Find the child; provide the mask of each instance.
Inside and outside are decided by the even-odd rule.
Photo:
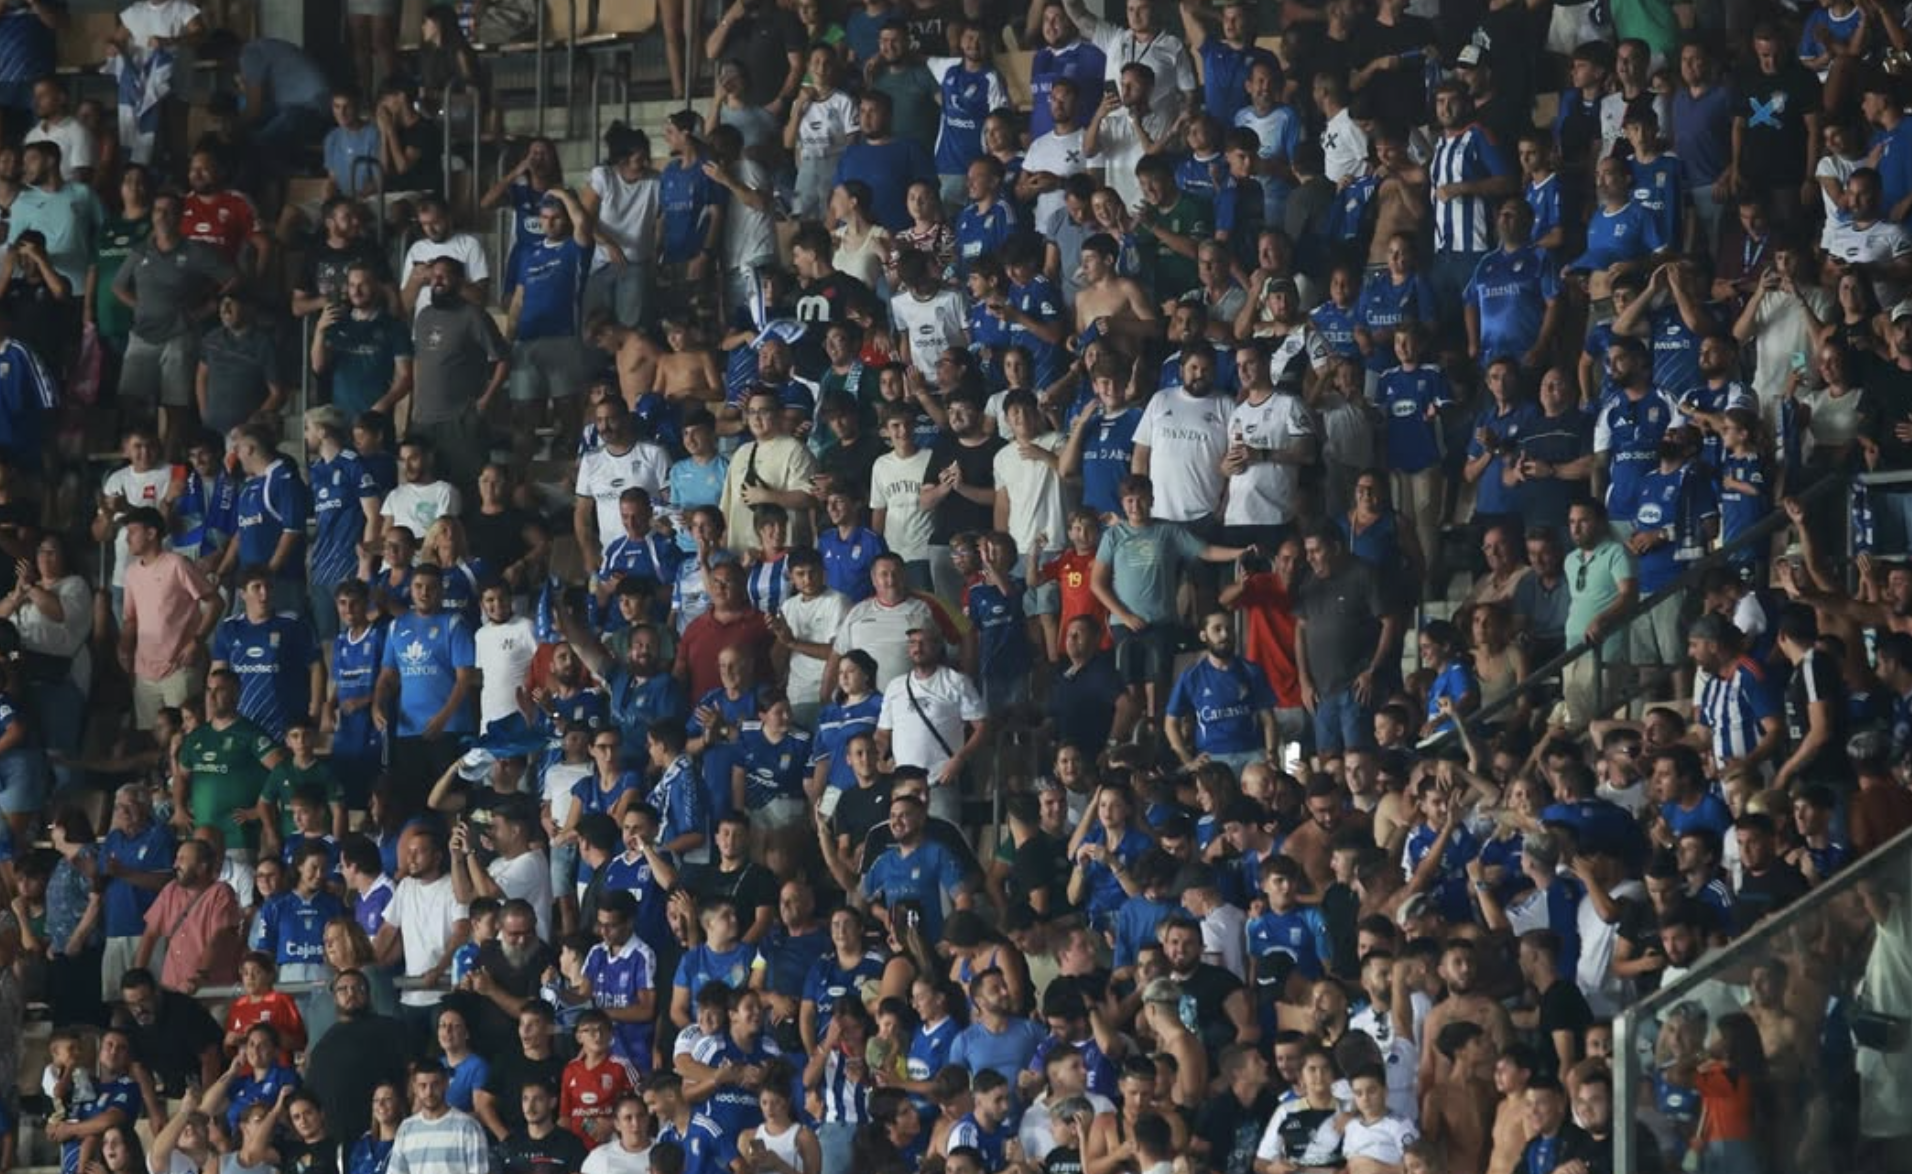
[[[1080,1174],[1083,1169],[1082,1152],[1095,1112],[1085,1096],[1066,1097],[1051,1107],[1050,1130],[1056,1144],[1041,1161],[1044,1174]]]
[[[1692,1136],[1691,1149],[1700,1155],[1699,1167],[1704,1170],[1757,1170],[1763,1168],[1757,1152],[1762,1115],[1774,1111],[1768,1086],[1768,1063],[1756,1022],[1743,1011],[1721,1016],[1707,1049],[1707,1058],[1699,1067],[1695,1083],[1702,1103],[1699,1125]]]
[[[1764,517],[1771,507],[1764,457],[1760,450],[1760,421],[1755,411],[1735,406],[1725,412],[1719,431],[1726,451],[1719,470],[1720,541],[1722,545],[1730,543]],[[1746,582],[1756,584],[1765,583],[1764,558],[1756,543],[1735,552],[1730,560]]]
[[[565,1066],[562,1075],[558,1119],[560,1125],[578,1135],[588,1146],[597,1146],[612,1135],[615,1106],[623,1094],[636,1090],[636,1075],[626,1062],[612,1054],[612,1022],[603,1011],[592,1007],[579,1016],[574,1031],[579,1055]]]
[[[541,979],[538,997],[554,1009],[555,1016],[554,1033],[559,1036],[573,1034],[584,1013],[591,1008],[587,997],[579,993],[584,964],[595,942],[589,935],[569,934],[560,940],[557,965],[547,969]]]
[[[903,291],[891,297],[890,307],[905,360],[926,378],[936,379],[938,361],[947,348],[967,348],[969,339],[966,327],[967,306],[961,293],[943,285],[936,264],[928,253],[904,248],[897,261],[897,277]]]
[[[229,1054],[235,1053],[252,1027],[261,1023],[270,1024],[279,1031],[285,1042],[285,1048],[280,1057],[281,1064],[290,1066],[294,1055],[305,1049],[306,1031],[302,1016],[291,997],[274,989],[276,967],[272,956],[259,951],[246,953],[240,965],[240,978],[243,994],[230,1004],[225,1021],[225,1047]]]
[[[456,988],[461,985],[476,971],[482,948],[499,938],[503,903],[497,898],[481,897],[470,901],[468,912],[470,927],[470,938],[454,952],[449,970],[450,983]]]
[[[326,978],[322,944],[324,927],[333,918],[346,914],[340,900],[325,888],[326,874],[334,865],[333,847],[317,839],[300,844],[286,868],[293,878],[293,889],[266,901],[259,916],[259,940],[253,947],[275,958],[281,978],[288,982],[323,982]],[[262,881],[265,873],[263,860],[255,881]]]
[[[49,1042],[49,1061],[43,1070],[42,1090],[52,1104],[47,1117],[50,1124],[68,1120],[76,1108],[83,1106],[93,1099],[94,1091],[91,1077],[83,1064],[83,1044],[78,1032],[69,1027],[54,1030]]]
[[[994,715],[1028,700],[1034,656],[1024,611],[1025,586],[1021,580],[1012,576],[1017,553],[1015,540],[1006,531],[983,535],[980,541],[981,578],[966,591],[966,610],[972,625],[966,635],[965,661],[978,681],[986,709]]]
[[[893,1081],[908,1080],[908,1055],[911,1044],[910,1035],[914,1019],[908,1004],[900,997],[889,997],[880,1002],[876,1013],[877,1033],[866,1045],[866,1059],[873,1073],[879,1075],[887,1074]]]
[[[1404,751],[1409,748],[1406,739],[1411,724],[1406,708],[1398,702],[1390,702],[1376,711],[1372,720],[1376,754]]]
[[[1470,921],[1472,908],[1465,865],[1479,854],[1478,841],[1462,824],[1454,805],[1455,799],[1446,786],[1430,775],[1423,779],[1417,802],[1422,821],[1412,828],[1407,839],[1405,860],[1411,889],[1429,893],[1444,919],[1454,923]]]
[[[1047,656],[1052,663],[1061,662],[1061,635],[1078,616],[1092,619],[1099,634],[1097,647],[1107,649],[1113,645],[1108,628],[1106,607],[1094,595],[1091,585],[1091,572],[1102,533],[1101,518],[1094,509],[1082,505],[1069,512],[1067,523],[1068,549],[1043,565],[1041,556],[1048,536],[1040,533],[1030,550],[1029,565],[1042,587],[1054,583],[1055,596],[1050,607],[1042,606],[1040,586],[1034,596]]]
[[[1633,181],[1632,200],[1648,211],[1660,231],[1660,239],[1669,242],[1680,240],[1683,221],[1681,197],[1681,164],[1678,158],[1664,151],[1658,118],[1650,102],[1630,107],[1623,120],[1622,131],[1634,154],[1628,163]]]
[[[766,614],[777,614],[790,591],[789,571],[786,562],[789,515],[784,507],[773,504],[754,506],[752,513],[753,525],[759,544],[758,549],[749,556],[747,563],[746,588],[752,607]]]
[[[880,535],[889,549],[903,559],[911,585],[925,588],[931,581],[928,558],[934,516],[920,505],[919,495],[931,453],[917,444],[915,431],[917,410],[904,402],[884,404],[879,415],[882,434],[891,447],[889,452],[877,458],[870,472],[871,528]],[[882,381],[900,383],[901,379],[886,372]]]
[[[1565,232],[1561,219],[1561,187],[1555,167],[1553,138],[1546,131],[1535,129],[1521,133],[1518,145],[1518,159],[1524,183],[1524,197],[1534,215],[1531,243],[1551,256],[1564,242]]]
[[[317,756],[317,729],[308,715],[297,715],[287,719],[285,739],[290,758],[274,769],[261,792],[258,808],[263,833],[278,838],[289,845],[297,828],[292,807],[293,795],[309,784],[322,788],[323,806],[329,808],[321,827],[332,837],[342,839],[347,829],[343,788],[329,765]]]
[[[1306,876],[1294,858],[1276,854],[1261,861],[1261,908],[1246,925],[1249,972],[1259,1006],[1265,1008],[1264,1020],[1272,1020],[1275,1002],[1286,1000],[1287,991],[1297,990],[1321,977],[1331,952],[1326,925],[1318,909],[1302,905],[1298,898]]]
[[[316,845],[324,849],[326,881],[334,886],[338,884],[339,845],[330,830],[334,809],[323,783],[312,782],[301,785],[293,794],[288,805],[293,826],[291,833],[284,838],[283,847],[277,854],[288,866],[292,865],[306,845]],[[262,838],[268,846],[279,838],[276,826],[269,823],[262,826],[266,834]],[[306,736],[308,743],[314,735],[308,730]]]
[[[1343,1120],[1341,1127],[1343,1135],[1342,1158],[1351,1163],[1363,1158],[1368,1160],[1359,1167],[1369,1174],[1397,1174],[1403,1168],[1406,1147],[1419,1139],[1418,1132],[1413,1124],[1388,1112],[1386,1070],[1377,1065],[1356,1070],[1350,1082],[1355,1107],[1353,1114]]]
[[[1452,726],[1454,714],[1465,715],[1478,705],[1480,693],[1459,632],[1453,623],[1442,620],[1430,620],[1423,625],[1419,637],[1419,651],[1423,670],[1435,674],[1427,691],[1425,719],[1419,735],[1424,738],[1447,730]]]

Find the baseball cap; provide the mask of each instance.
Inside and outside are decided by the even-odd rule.
[[[1912,300],[1906,300],[1895,304],[1890,313],[1890,321],[1895,324],[1908,317],[1912,317]]]
[[[1480,66],[1484,60],[1484,53],[1480,46],[1470,43],[1459,50],[1456,62],[1458,68],[1474,68]]]

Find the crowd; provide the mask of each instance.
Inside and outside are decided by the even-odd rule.
[[[677,83],[688,23],[716,75],[707,107],[609,131],[588,175],[566,175],[558,142],[514,144],[488,190],[484,142],[445,151],[444,121],[509,105],[475,46],[524,35],[528,5],[434,6],[401,60],[391,0],[353,0],[349,49],[234,35],[188,0],[134,0],[106,48],[116,101],[78,103],[52,65],[63,0],[12,0],[0,13],[0,980],[0,1174],[57,1148],[63,1174],[1608,1174],[1629,1130],[1636,1174],[1907,1170],[1912,897],[1863,883],[1670,1009],[1629,1057],[1613,1055],[1615,1016],[1912,827],[1912,491],[1912,181],[1906,18],[1873,0],[1481,4],[1471,0],[1161,3],[734,0],[713,24],[679,0],[660,5]],[[1643,1097],[1616,1105],[1618,1063],[1645,1072]],[[85,455],[110,435],[121,453],[103,477]]]

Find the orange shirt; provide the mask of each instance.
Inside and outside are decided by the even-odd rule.
[[[225,1022],[225,1032],[242,1035],[257,1023],[268,1023],[276,1029],[284,1045],[282,1057],[289,1067],[291,1057],[304,1050],[306,1042],[306,1029],[295,1002],[286,994],[275,990],[258,996],[242,995],[230,1005]]]
[[[1704,1103],[1704,1119],[1701,1136],[1696,1139],[1700,1145],[1716,1141],[1751,1141],[1755,1136],[1753,1121],[1754,1109],[1753,1085],[1750,1080],[1735,1076],[1724,1066],[1706,1065],[1697,1074],[1696,1087]]]

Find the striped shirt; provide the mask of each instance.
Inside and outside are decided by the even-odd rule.
[[[449,1108],[436,1120],[417,1113],[402,1122],[396,1134],[386,1174],[467,1174],[488,1169],[490,1162],[488,1139],[484,1130],[469,1114]]]
[[[1437,141],[1429,169],[1431,185],[1437,189],[1447,184],[1470,183],[1505,175],[1509,172],[1501,152],[1486,131],[1477,125],[1470,125]],[[1438,252],[1481,253],[1492,247],[1491,228],[1493,217],[1490,197],[1469,195],[1436,200],[1435,247]]]
[[[824,1109],[822,1120],[826,1123],[858,1125],[868,1122],[868,1098],[872,1087],[868,1080],[867,1064],[865,1068],[865,1079],[861,1081],[852,1080],[848,1075],[845,1057],[839,1051],[826,1055],[820,1089]]]
[[[1740,657],[1720,674],[1699,674],[1696,689],[1695,707],[1701,723],[1712,731],[1714,756],[1720,762],[1746,757],[1760,741],[1762,721],[1780,716],[1780,704],[1765,670],[1750,657]]]

